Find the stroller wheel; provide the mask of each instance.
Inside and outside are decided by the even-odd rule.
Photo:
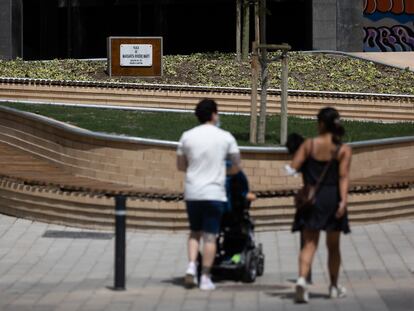
[[[255,253],[254,250],[250,250],[246,252],[245,263],[242,269],[242,281],[247,283],[251,283],[254,282],[258,274],[257,271],[257,258]]]
[[[257,276],[262,276],[264,272],[265,257],[262,250],[262,244],[260,244],[258,245],[257,256]]]

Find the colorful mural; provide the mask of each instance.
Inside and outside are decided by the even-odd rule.
[[[364,0],[364,51],[368,52],[393,51],[414,51],[414,0]]]
[[[373,14],[376,12],[387,13],[389,12],[393,14],[414,14],[414,0],[364,0],[364,14]]]

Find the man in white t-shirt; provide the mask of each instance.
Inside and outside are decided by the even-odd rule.
[[[230,133],[219,128],[219,117],[216,103],[210,99],[204,99],[197,105],[195,113],[201,125],[195,127],[183,133],[177,149],[177,166],[179,170],[186,172],[184,197],[186,202],[187,212],[191,230],[188,241],[188,253],[189,263],[186,271],[185,282],[187,287],[197,286],[197,272],[196,261],[199,250],[200,239],[203,238],[203,249],[202,272],[200,280],[200,290],[214,290],[215,286],[210,277],[210,270],[214,262],[216,251],[216,237],[219,232],[221,217],[227,201],[225,187],[226,167],[225,163],[226,159],[230,159],[233,166],[230,170],[235,171],[240,167],[240,153],[235,139]]]

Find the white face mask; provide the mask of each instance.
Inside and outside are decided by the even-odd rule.
[[[216,127],[220,128],[221,126],[220,118],[218,114],[216,118],[216,124],[215,122]]]

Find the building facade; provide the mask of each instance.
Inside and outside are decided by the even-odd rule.
[[[106,57],[106,37],[111,36],[162,36],[164,40],[164,54],[185,54],[210,51],[235,52],[236,14],[236,0],[45,0],[0,0],[0,59],[10,59],[21,57],[28,60],[62,58],[99,58]],[[404,13],[403,17],[397,7],[397,1],[386,0],[393,3],[390,10],[379,0],[267,0],[268,13],[266,30],[268,43],[288,43],[296,50],[339,50],[343,51],[384,50],[414,49],[411,45],[414,16],[410,4],[414,4],[414,0],[405,0]],[[387,44],[378,39],[384,31],[390,32]],[[251,14],[251,23],[253,26],[253,14]],[[251,39],[255,32],[251,29]],[[400,36],[395,41],[392,36]],[[398,45],[392,42],[400,40]],[[397,19],[397,24],[390,22]]]

